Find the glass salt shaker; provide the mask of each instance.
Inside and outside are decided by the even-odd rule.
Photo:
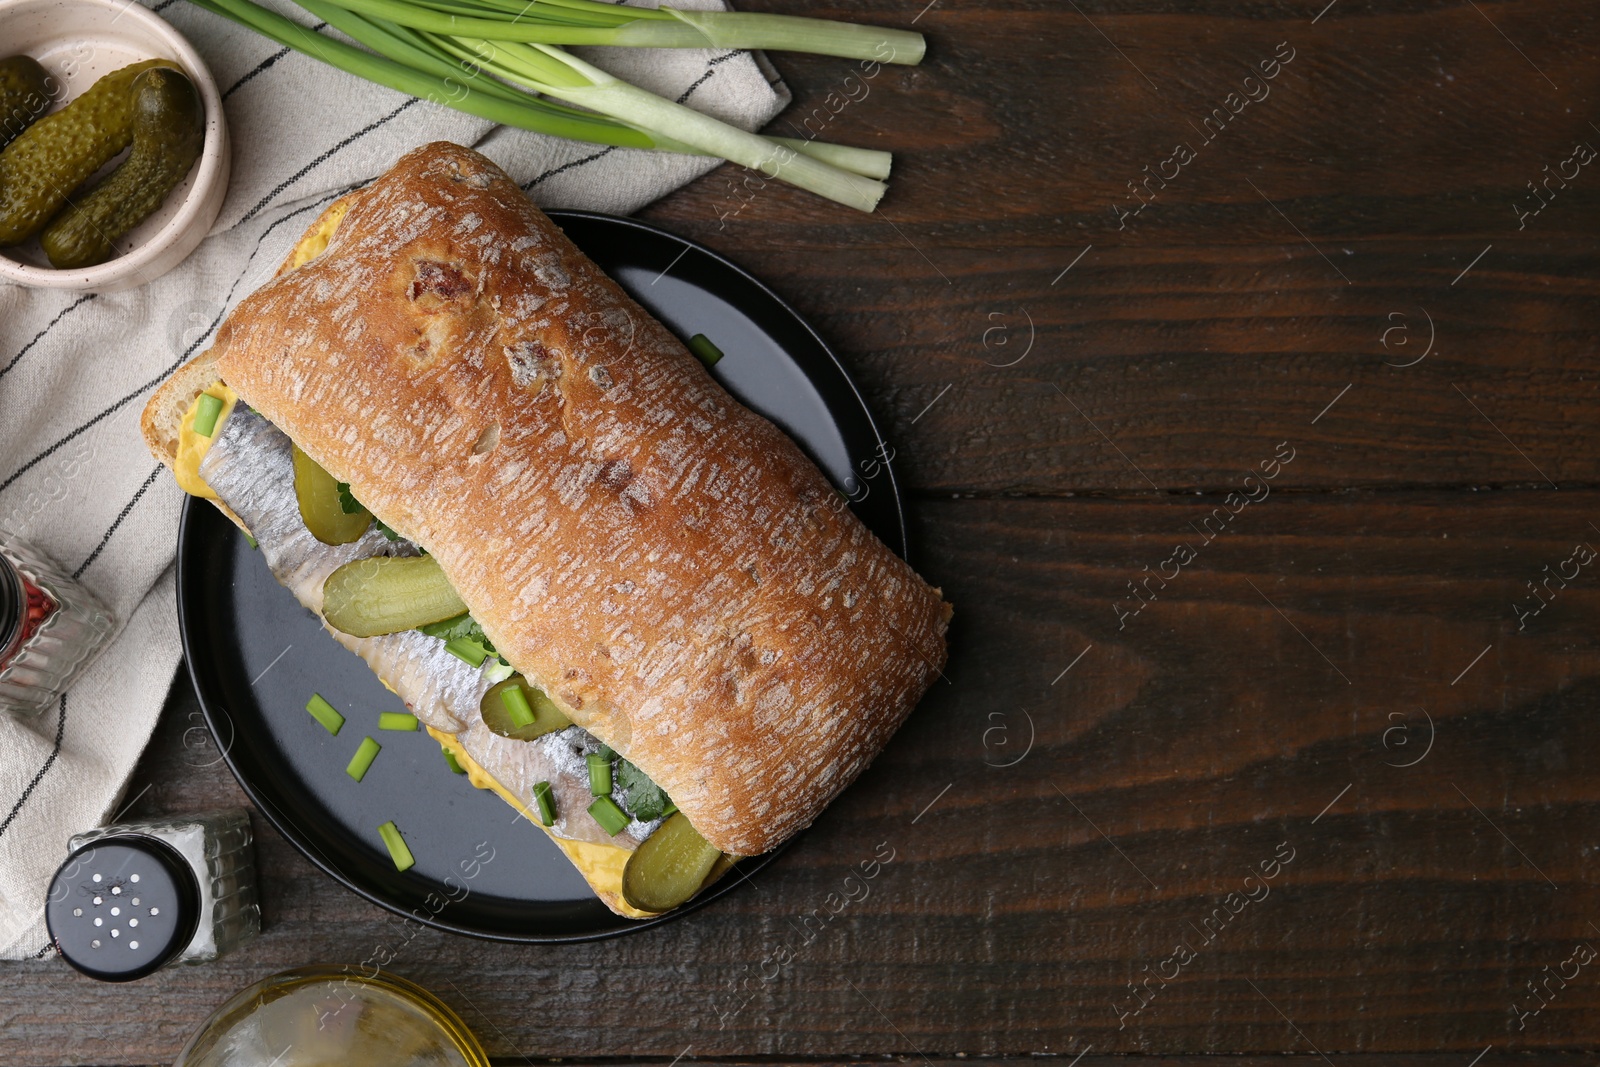
[[[114,627],[113,617],[86,589],[63,572],[60,566],[26,542],[8,535],[0,535],[0,710],[31,718],[52,705],[102,648]]]
[[[76,835],[69,842],[69,856],[53,878],[45,910],[52,942],[66,962],[88,976],[109,982],[139,979],[174,962],[199,963],[217,959],[259,932],[260,919],[248,816],[242,809],[230,809],[186,817],[110,826]]]

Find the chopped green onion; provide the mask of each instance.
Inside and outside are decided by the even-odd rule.
[[[408,713],[387,712],[379,715],[379,729],[385,731],[408,731],[413,732],[419,730],[419,721],[415,715]]]
[[[686,343],[689,350],[701,360],[708,368],[714,366],[723,356],[722,351],[703,334],[696,334]]]
[[[445,643],[445,650],[475,668],[480,667],[489,654],[478,642],[468,638],[455,638]]]
[[[555,821],[555,812],[552,788],[547,780],[534,784],[533,793],[536,803],[540,821],[545,827],[553,826]]]
[[[195,417],[192,426],[194,433],[207,438],[212,436],[215,430],[217,421],[223,409],[223,401],[214,395],[203,393],[199,396]]]
[[[330,735],[337,735],[345,722],[344,716],[335,709],[328,701],[319,694],[314,694],[306,706],[306,710],[325,728]]]
[[[444,758],[452,773],[459,775],[467,773],[465,768],[461,766],[452,750],[445,746],[441,745],[441,751]]]
[[[614,836],[629,824],[630,818],[617,803],[608,796],[602,796],[596,798],[586,810],[609,835]]]
[[[363,741],[346,767],[346,772],[353,780],[360,782],[382,748],[375,740],[368,736]]]
[[[404,871],[415,865],[414,857],[393,821],[389,821],[381,825],[378,830],[390,854],[397,871]]]
[[[595,796],[609,796],[613,786],[612,764],[609,757],[599,752],[587,755],[587,764],[591,794]]]
[[[503,690],[500,695],[508,717],[513,726],[519,729],[532,724],[537,718],[524,691],[519,685],[512,685]]]

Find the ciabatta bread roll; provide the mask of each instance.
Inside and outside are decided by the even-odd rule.
[[[202,388],[219,379],[341,482],[379,519],[432,554],[500,654],[582,727],[652,777],[711,845],[738,856],[767,852],[810,823],[877,755],[943,667],[949,605],[864,527],[817,468],[783,432],[730,397],[683,344],[586,258],[489,159],[450,143],[417,149],[312,227],[327,247],[242,301],[220,328],[212,351],[184,369],[150,402],[145,434],[158,458],[175,462],[176,421]]]

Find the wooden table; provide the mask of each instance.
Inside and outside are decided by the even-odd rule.
[[[644,212],[646,218],[731,255],[796,304],[843,355],[887,430],[915,523],[917,565],[958,607],[947,674],[867,775],[750,889],[647,935],[580,947],[513,947],[415,931],[325,879],[258,819],[267,933],[223,964],[165,972],[131,989],[99,986],[52,965],[0,967],[0,1060],[9,1064],[167,1062],[199,1020],[236,988],[278,969],[399,946],[393,969],[439,992],[505,1060],[847,1061],[890,1052],[909,1062],[1043,1054],[1101,1066],[1138,1052],[1167,1063],[1276,1064],[1268,1053],[1370,1065],[1568,1063],[1556,1052],[1600,1048],[1599,944],[1600,568],[1583,561],[1600,542],[1599,168],[1574,162],[1574,144],[1600,145],[1600,9],[1579,0],[1284,0],[1195,4],[1126,0],[777,3],[747,6],[912,24],[932,38],[927,63],[864,76],[846,61],[780,56],[797,103],[777,125],[898,152],[892,194],[867,218],[727,167]],[[193,767],[194,699],[182,677],[134,784],[140,814],[243,802],[225,769]],[[872,856],[892,855],[861,899],[830,915],[824,901]]]

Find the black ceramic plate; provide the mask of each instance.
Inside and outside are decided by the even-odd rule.
[[[657,920],[633,921],[613,915],[543,832],[512,812],[499,798],[449,771],[438,746],[426,733],[379,732],[377,714],[405,709],[358,658],[340,647],[271,575],[262,558],[212,506],[191,499],[184,510],[178,549],[178,601],[187,663],[213,736],[246,793],[274,825],[311,860],[350,889],[384,907],[446,930],[500,940],[534,942],[587,940],[637,931],[690,911],[736,888],[773,855],[750,858],[693,903]],[[906,541],[899,499],[880,436],[853,383],[829,349],[799,316],[759,281],[711,251],[633,220],[562,211],[551,214],[578,246],[681,338],[704,333],[725,353],[712,372],[735,396],[788,431],[840,488],[850,490],[857,514],[889,545],[904,554]],[[405,873],[396,872],[376,829],[390,819],[402,830],[417,863]],[[312,692],[321,693],[348,717],[338,737],[330,736],[303,709]],[[372,735],[384,748],[359,785],[343,770],[363,737]],[[857,484],[857,470],[872,476]]]

